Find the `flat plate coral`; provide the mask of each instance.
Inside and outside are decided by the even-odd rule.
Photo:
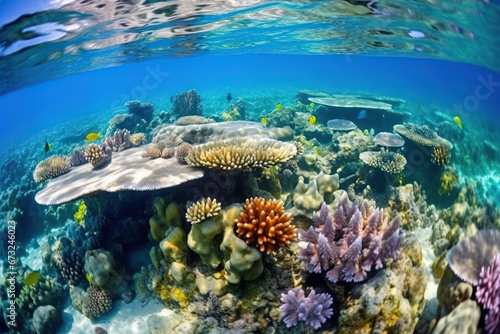
[[[188,181],[203,177],[203,170],[180,164],[174,159],[145,159],[140,156],[144,150],[143,146],[113,153],[112,160],[108,165],[100,169],[93,169],[89,163],[73,168],[66,174],[50,180],[45,188],[36,194],[35,199],[39,204],[54,205],[66,203],[86,196],[95,194],[103,191],[114,192],[129,190],[143,191],[161,189],[176,186]]]

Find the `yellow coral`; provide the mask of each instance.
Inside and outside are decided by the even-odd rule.
[[[450,195],[452,190],[458,185],[458,179],[456,174],[450,171],[444,171],[441,177],[441,185],[439,190],[439,194],[448,196]]]
[[[187,220],[192,223],[198,223],[213,216],[217,215],[221,208],[221,204],[215,199],[212,200],[209,196],[208,198],[204,198],[188,207],[187,212],[185,216]]]
[[[173,299],[178,302],[181,307],[187,307],[189,303],[189,302],[186,296],[183,291],[179,288],[177,287],[173,287],[170,294],[172,299]]]
[[[74,221],[81,226],[83,226],[84,223],[84,219],[87,212],[87,207],[84,201],[82,200],[79,205],[77,210],[74,215]]]

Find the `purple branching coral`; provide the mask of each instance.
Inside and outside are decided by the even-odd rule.
[[[298,321],[303,321],[308,325],[316,329],[320,328],[323,323],[333,314],[333,310],[330,307],[333,302],[332,298],[328,293],[317,294],[313,289],[306,298],[304,291],[300,289],[292,289],[286,294],[281,295],[282,306],[280,308],[280,320],[283,320],[287,328],[294,326],[296,326]]]
[[[485,318],[485,329],[488,334],[500,334],[500,254],[498,254],[492,258],[490,266],[486,267],[482,267],[476,293],[477,300],[482,304],[484,309],[489,311]]]
[[[389,224],[384,216],[383,209],[376,208],[365,200],[360,204],[356,199],[350,207],[345,193],[340,200],[336,211],[332,214],[324,202],[318,214],[314,213],[313,218],[314,227],[310,227],[306,232],[299,230],[299,235],[301,240],[308,242],[307,246],[300,251],[299,259],[305,262],[307,271],[317,273],[326,272],[326,276],[333,284],[339,281],[354,282],[359,282],[365,279],[373,266],[377,269],[382,268],[385,260],[398,257],[404,238],[404,232],[399,229],[401,219],[398,214]]]

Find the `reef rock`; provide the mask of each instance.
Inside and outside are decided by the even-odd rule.
[[[45,306],[39,306],[35,311],[33,315],[33,326],[38,334],[52,334],[56,332],[61,323],[61,317],[59,313],[55,307],[51,305],[47,305]]]
[[[457,306],[451,313],[446,316],[441,318],[431,334],[454,334],[458,333],[463,334],[475,334],[481,315],[481,310],[476,301],[468,300]]]

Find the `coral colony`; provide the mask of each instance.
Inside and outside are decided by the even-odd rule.
[[[25,241],[29,250],[39,249],[42,265],[35,271],[18,259],[10,265],[18,273],[17,280],[3,280],[2,298],[15,289],[16,327],[10,332],[55,333],[64,321],[61,310],[69,298],[71,313],[94,323],[103,319],[95,333],[104,333],[110,316],[119,319],[122,309],[154,305],[174,310],[173,315],[147,314],[145,332],[162,328],[181,333],[273,333],[334,331],[340,334],[368,332],[413,333],[426,303],[426,281],[439,279],[435,319],[423,320],[426,333],[448,333],[446,328],[456,328],[457,332],[500,334],[500,212],[483,197],[496,194],[470,181],[471,160],[482,161],[474,167],[495,170],[495,166],[473,153],[482,149],[496,156],[495,138],[465,143],[460,131],[473,131],[473,126],[456,127],[448,114],[427,112],[425,118],[410,113],[419,107],[399,98],[300,91],[292,104],[266,97],[247,99],[224,93],[224,110],[210,113],[216,103],[203,100],[195,89],[172,95],[170,110],[156,110],[153,102],[128,101],[122,114],[113,115],[106,127],[91,133],[79,128],[77,142],[67,137],[47,143],[47,152],[30,145],[3,165],[0,214],[34,229],[26,232],[30,238],[47,230],[43,239]],[[433,264],[423,252],[421,242],[431,242],[435,258]],[[420,166],[414,165],[411,154],[421,152]],[[385,129],[369,122],[374,119],[384,119]],[[22,159],[39,161],[38,165],[21,163]],[[425,265],[432,270],[433,277],[426,277]],[[424,241],[421,231],[431,231]]]

